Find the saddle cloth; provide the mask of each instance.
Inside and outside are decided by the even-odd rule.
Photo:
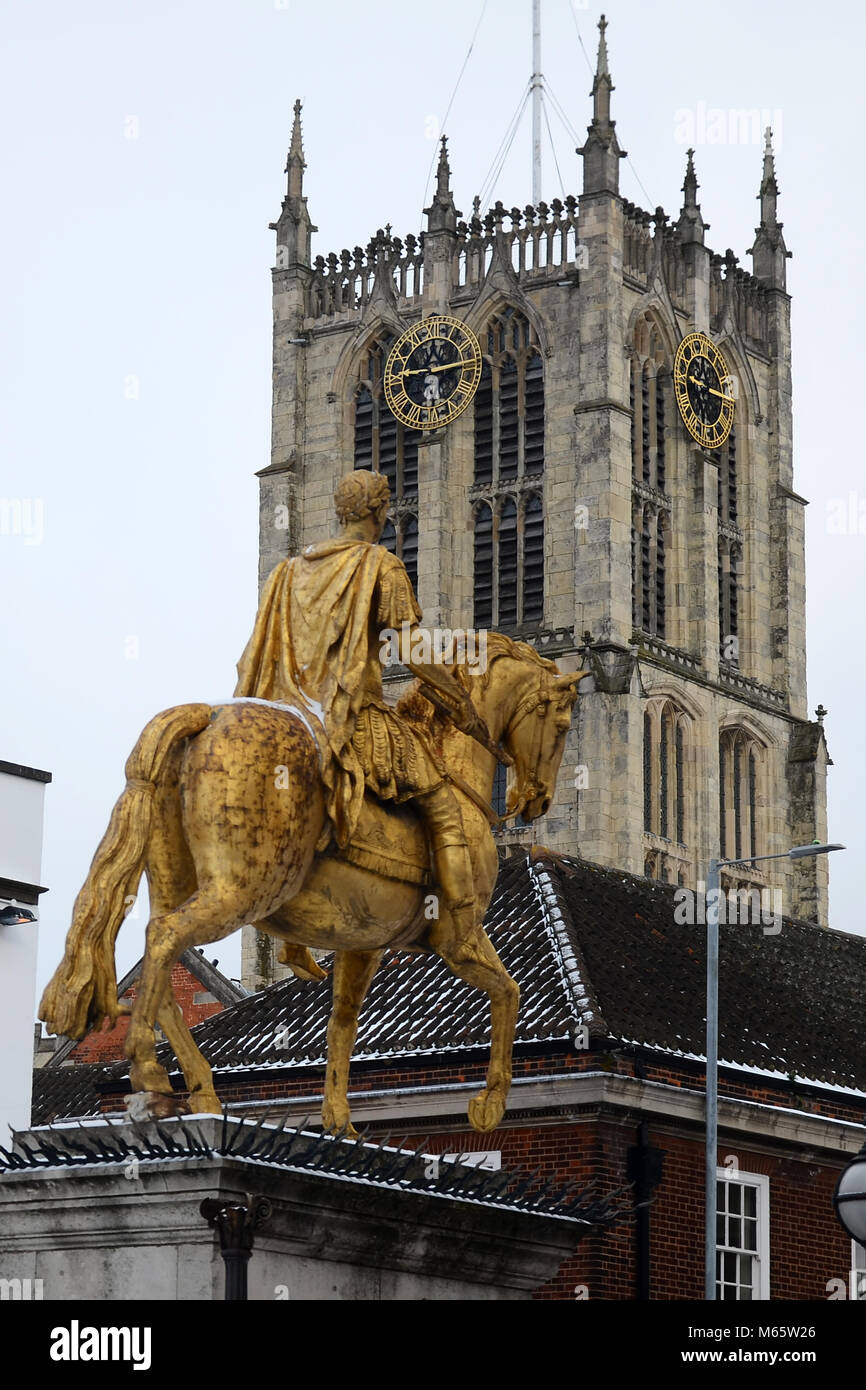
[[[365,797],[356,829],[348,845],[341,849],[332,840],[324,853],[401,882],[424,886],[433,884],[428,843],[421,819],[410,802],[380,801],[368,792]],[[324,732],[319,707],[301,707],[250,697],[235,697],[219,703],[243,703],[262,704],[281,709],[300,718],[315,741],[320,754]]]

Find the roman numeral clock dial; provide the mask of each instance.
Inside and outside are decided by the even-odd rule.
[[[685,337],[678,347],[674,365],[674,387],[679,412],[689,434],[706,449],[716,450],[727,440],[734,418],[735,399],[732,378],[723,355],[705,334],[696,332]]]
[[[395,343],[385,364],[384,381],[385,398],[393,415],[409,429],[428,430],[449,424],[466,408],[474,396],[480,381],[482,365],[481,349],[477,339],[465,323],[445,315],[432,315],[406,331]]]

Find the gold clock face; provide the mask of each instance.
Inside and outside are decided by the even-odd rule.
[[[674,389],[681,418],[692,437],[706,449],[715,450],[727,440],[733,421],[735,404],[734,383],[723,355],[705,334],[697,332],[684,337],[678,348],[674,365]]]
[[[444,315],[431,315],[406,331],[395,343],[385,364],[384,391],[387,403],[394,416],[407,427],[421,431],[448,425],[466,408],[475,395],[481,377],[482,359],[479,341],[465,323]]]

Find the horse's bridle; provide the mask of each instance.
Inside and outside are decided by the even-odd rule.
[[[520,813],[524,806],[542,790],[534,780],[525,789],[518,805],[501,816],[456,772],[449,772],[448,777],[484,814],[493,828],[500,828]],[[541,671],[542,682],[536,690],[528,693],[520,700],[499,740],[500,744],[504,744],[516,728],[524,719],[542,706],[550,705],[553,698],[551,689],[544,679],[551,673]],[[538,721],[528,760],[529,767],[536,768],[547,718]],[[493,751],[492,739],[487,751]]]
[[[526,761],[529,768],[533,770],[533,780],[520,788],[522,794],[517,805],[501,819],[506,820],[520,813],[525,806],[545,789],[535,781],[534,772],[537,767],[543,739],[546,731],[547,717],[546,712],[544,716],[537,719],[528,755]],[[528,693],[518,704],[502,736],[503,743],[510,738],[519,724],[536,711],[540,714],[543,708],[548,707],[553,703],[553,695],[549,686],[541,685],[536,691]]]

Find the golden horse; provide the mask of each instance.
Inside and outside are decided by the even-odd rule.
[[[214,704],[186,704],[160,713],[146,726],[126,764],[127,781],[75,905],[63,959],[43,995],[40,1013],[50,1031],[76,1038],[130,1010],[118,1002],[114,950],[117,932],[145,871],[151,905],[143,966],[125,1045],[133,1091],[152,1093],[146,1103],[155,1106],[173,1094],[168,1074],[155,1057],[155,1024],[163,1030],[182,1068],[194,1113],[220,1113],[212,1072],[189,1032],[171,991],[171,968],[185,950],[221,940],[248,923],[285,941],[288,962],[309,962],[308,977],[321,974],[306,948],[333,950],[333,1004],[328,1026],[323,1118],[327,1130],[353,1134],[347,1097],[349,1065],[363,999],[387,947],[425,946],[440,956],[456,975],[488,994],[491,1008],[491,1050],[485,1087],[468,1105],[473,1128],[486,1132],[500,1123],[511,1081],[511,1055],[520,992],[483,932],[477,960],[455,960],[453,930],[431,887],[429,855],[421,822],[409,802],[399,805],[366,801],[356,842],[345,851],[316,849],[325,821],[317,741],[303,712],[255,699]],[[531,821],[549,809],[582,672],[562,675],[530,646],[490,632],[485,673],[457,664],[450,672],[466,688],[494,743],[501,743],[515,763],[507,810]],[[479,926],[494,889],[498,860],[489,811],[496,763],[491,752],[450,725],[414,687],[398,706],[434,742],[459,800],[473,864]]]

